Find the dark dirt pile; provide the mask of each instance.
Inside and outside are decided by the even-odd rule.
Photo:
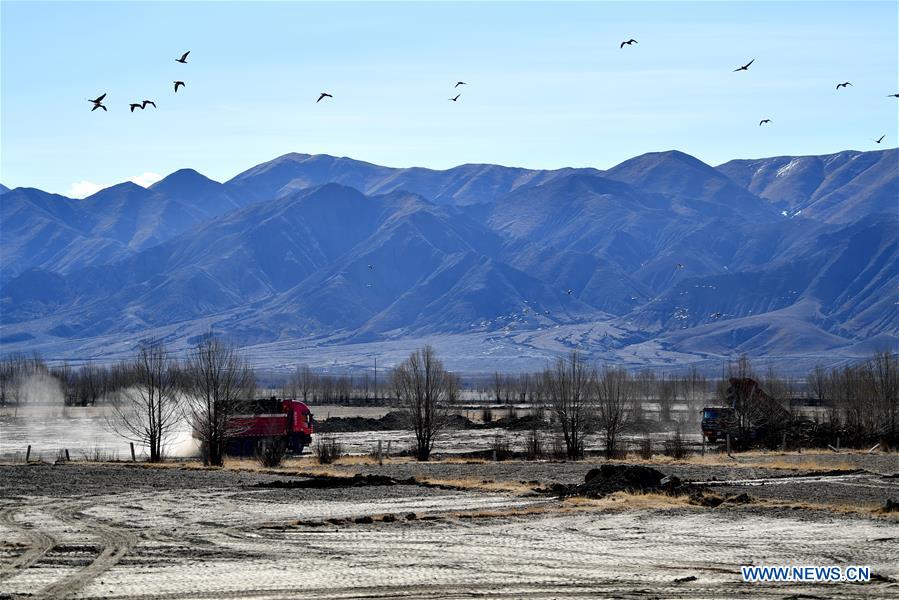
[[[555,484],[543,490],[563,498],[574,496],[593,498],[600,498],[619,491],[630,492],[658,492],[676,495],[695,491],[692,486],[681,481],[678,477],[670,476],[650,467],[639,465],[605,464],[586,473],[584,483],[573,485]]]
[[[325,489],[359,487],[406,485],[418,485],[417,481],[413,478],[402,480],[382,475],[363,475],[357,474],[350,477],[324,476],[311,476],[299,479],[267,481],[255,484],[251,487],[269,488],[310,489]]]
[[[409,428],[409,415],[404,411],[393,411],[380,418],[352,417],[332,417],[325,420],[315,422],[315,433],[334,433],[368,431],[381,431],[403,429]]]
[[[316,421],[315,426],[316,432],[321,434],[351,432],[404,430],[410,428],[410,414],[406,411],[392,411],[380,418],[350,417],[334,417],[321,421]],[[472,429],[480,427],[462,415],[450,415],[446,427],[450,429]]]

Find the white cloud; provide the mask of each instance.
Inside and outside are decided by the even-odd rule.
[[[65,196],[73,198],[84,198],[93,194],[108,186],[103,184],[99,184],[88,181],[80,181],[72,184],[69,189],[65,192]]]
[[[136,184],[146,188],[155,183],[159,181],[164,177],[156,173],[148,172],[143,173],[143,174],[130,178],[129,181],[136,183]]]
[[[70,187],[64,195],[71,198],[77,198],[81,199],[91,195],[101,190],[111,186],[113,184],[100,184],[84,180],[72,183]],[[133,176],[127,179],[129,181],[146,188],[162,179],[161,175],[151,172],[145,172],[139,175]]]

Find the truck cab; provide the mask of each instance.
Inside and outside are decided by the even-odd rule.
[[[735,421],[735,413],[733,409],[728,407],[705,407],[702,411],[702,416],[701,427],[702,433],[708,442],[713,443],[722,438],[733,428]]]
[[[288,449],[295,454],[300,454],[304,447],[311,445],[312,437],[311,437],[314,432],[314,420],[312,412],[304,402],[291,399],[286,399],[282,401],[283,407],[283,411],[288,415],[287,440]]]

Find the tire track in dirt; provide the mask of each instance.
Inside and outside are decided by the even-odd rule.
[[[115,565],[137,542],[136,537],[126,531],[109,526],[80,511],[85,507],[58,510],[53,513],[59,520],[68,525],[78,528],[98,536],[103,546],[102,550],[96,559],[79,571],[64,578],[46,587],[34,596],[48,600],[67,597],[79,590],[99,575]]]
[[[55,546],[56,540],[51,536],[35,528],[22,526],[15,518],[18,513],[23,512],[17,507],[8,507],[0,510],[0,521],[6,526],[22,534],[28,539],[29,547],[9,564],[0,566],[0,582],[8,579],[20,573],[38,561],[50,550]]]

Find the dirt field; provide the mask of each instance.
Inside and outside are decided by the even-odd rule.
[[[875,512],[887,497],[899,498],[897,455],[842,455],[838,460],[822,457],[800,469],[786,468],[783,456],[742,456],[738,464],[686,463],[656,465],[665,473],[714,485],[708,489],[723,495],[747,491],[756,501],[712,509],[689,505],[685,498],[619,495],[599,500],[565,500],[532,492],[534,486],[581,481],[592,463],[456,462],[416,463],[404,460],[378,465],[356,459],[325,469],[333,475],[378,474],[443,484],[443,488],[412,484],[316,489],[263,487],[309,480],[303,476],[326,470],[304,458],[276,471],[241,470],[251,462],[214,470],[187,465],[153,468],[129,464],[0,465],[0,598],[362,598],[562,598],[566,597],[783,598],[897,597],[899,591],[899,527],[895,518]],[[753,584],[740,582],[739,566],[751,564],[868,565],[876,580],[866,584]],[[855,466],[866,471],[824,475],[829,462],[835,467]]]

